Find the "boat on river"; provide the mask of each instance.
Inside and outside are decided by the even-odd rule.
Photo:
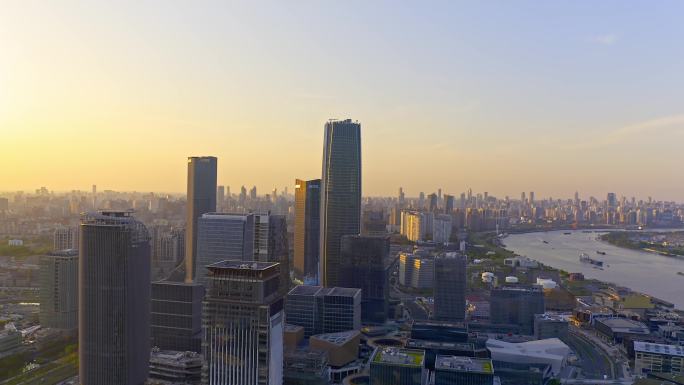
[[[588,263],[597,267],[603,267],[603,261],[591,258],[588,254],[584,253],[581,253],[579,257],[580,262],[587,263]]]

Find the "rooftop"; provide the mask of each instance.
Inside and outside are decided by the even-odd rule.
[[[443,370],[459,372],[474,372],[488,374],[492,374],[494,371],[491,359],[484,359],[456,356],[449,356],[437,355],[435,362],[435,370]]]
[[[326,295],[345,296],[349,296],[353,297],[360,293],[361,289],[355,288],[347,288],[337,287],[327,288],[319,286],[305,285],[298,285],[293,288],[287,295],[315,296]]]
[[[351,330],[349,331],[340,332],[336,333],[320,334],[311,336],[312,339],[316,339],[328,342],[336,345],[341,346],[352,340],[360,335],[359,331]]]
[[[634,341],[634,350],[640,352],[652,353],[659,354],[684,357],[684,347],[682,346],[671,345],[661,344],[639,341]]]
[[[423,367],[425,352],[421,350],[405,349],[401,349],[389,347],[378,348],[375,353],[372,359],[372,363],[409,366],[414,367]]]
[[[629,333],[650,334],[648,327],[644,324],[640,322],[625,318],[609,318],[597,319],[597,321],[605,325],[610,328],[615,332]]]
[[[252,270],[266,270],[279,264],[276,262],[263,262],[253,261],[231,260],[224,260],[207,266],[207,268],[218,269],[229,269]]]
[[[446,342],[414,339],[410,339],[407,343],[407,347],[411,348],[422,349],[445,349],[467,351],[472,351],[475,349],[473,343],[462,343]]]

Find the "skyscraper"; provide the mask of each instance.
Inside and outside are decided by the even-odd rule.
[[[358,330],[361,326],[361,289],[355,288],[329,287],[297,285],[287,295],[285,307],[288,323],[304,327],[304,334],[307,338],[312,335],[326,333],[335,333],[350,330]]]
[[[331,120],[326,123],[323,156],[323,165],[321,187],[321,241],[320,282],[326,287],[338,286],[340,261],[340,244],[342,235],[355,235],[360,233],[361,209],[361,125],[348,119],[343,121]]]
[[[40,311],[39,315],[41,326],[45,328],[51,328],[67,330],[76,330],[78,326],[78,252],[72,249],[53,252],[41,259],[40,268]]]
[[[467,256],[456,253],[446,253],[446,255],[435,257],[434,282],[434,319],[443,321],[462,322],[465,320],[465,310],[466,306],[465,299],[467,277],[466,273],[467,261]]]
[[[492,289],[490,300],[491,313],[490,317],[492,324],[510,324],[519,326],[520,330],[520,334],[532,335],[534,331],[534,322],[535,314],[543,314],[545,310],[544,297],[541,286],[503,286]]]
[[[187,199],[185,267],[186,269],[186,283],[192,283],[195,277],[197,266],[197,248],[198,220],[202,214],[216,211],[217,175],[217,159],[214,157],[188,157]]]
[[[79,255],[79,370],[80,382],[86,385],[99,384],[143,385],[147,378],[150,349],[150,246],[147,229],[128,212],[100,211],[82,216]]]
[[[445,207],[445,213],[448,214],[452,214],[454,209],[454,196],[452,195],[446,194],[444,195]]]
[[[216,211],[220,212],[223,211],[223,207],[225,200],[225,186],[218,186],[217,189],[217,198],[216,196],[217,202],[216,206]]]
[[[192,283],[165,281],[158,281],[151,284],[151,338],[152,346],[164,350],[201,352],[201,308],[204,295],[204,287],[197,283]]]
[[[207,274],[207,266],[225,260],[237,260],[250,261],[255,260],[255,218],[254,214],[205,213],[198,219],[197,258],[197,272],[194,280],[202,285],[206,284]]]
[[[206,385],[223,384],[258,385],[282,385],[283,369],[283,332],[284,328],[283,291],[280,285],[280,264],[272,262],[223,261],[218,263],[208,266],[207,290],[203,308],[203,335],[202,347],[205,360],[202,372],[202,383]]]
[[[53,250],[58,251],[72,249],[78,249],[79,239],[79,229],[76,227],[60,227],[55,229],[53,236]]]
[[[429,209],[430,212],[436,212],[438,204],[438,198],[437,194],[433,193],[428,195]]]
[[[312,278],[317,282],[320,244],[320,214],[321,180],[317,179],[306,181],[297,179],[295,187],[295,212],[294,235],[294,269],[296,274],[301,277]]]

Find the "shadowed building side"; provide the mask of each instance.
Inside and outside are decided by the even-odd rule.
[[[188,157],[188,164],[187,195],[186,240],[185,261],[186,277],[185,279],[186,283],[192,283],[196,275],[197,263],[197,246],[198,220],[204,213],[216,212],[217,174],[217,157]]]

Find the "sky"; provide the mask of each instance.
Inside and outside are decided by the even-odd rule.
[[[438,190],[457,195],[469,188],[501,197],[534,190],[538,197],[603,196],[610,190],[620,195],[684,201],[682,175],[684,131],[684,2],[676,1],[336,1],[51,1],[7,0],[0,11],[0,191],[31,190],[44,186],[53,190],[89,189],[93,183],[101,190],[183,192],[186,185],[186,156],[217,155],[220,183],[238,192],[240,186],[256,185],[261,194],[294,184],[295,178],[320,178],[324,121],[333,118],[358,120],[362,126],[363,195],[395,195],[401,185],[409,197]]]

